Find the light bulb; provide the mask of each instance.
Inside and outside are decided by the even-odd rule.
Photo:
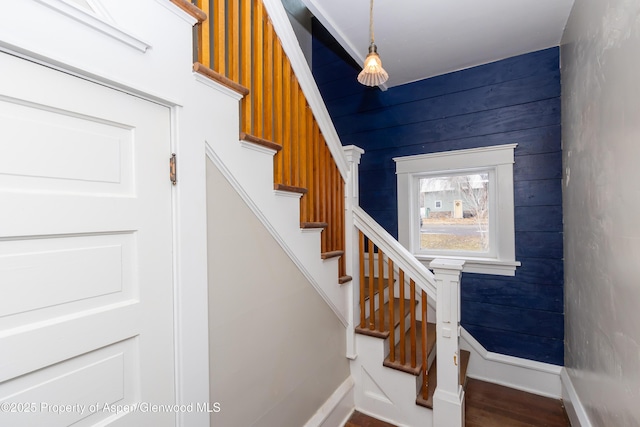
[[[369,48],[369,53],[365,59],[363,69],[358,76],[358,81],[362,84],[368,86],[379,86],[388,80],[388,74],[382,67],[381,59],[377,53],[375,44],[372,43]]]

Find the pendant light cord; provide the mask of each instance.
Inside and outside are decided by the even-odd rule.
[[[373,1],[375,0],[371,0],[370,3],[370,21],[369,25],[370,35],[370,43],[373,44],[374,44],[374,36],[373,17]]]

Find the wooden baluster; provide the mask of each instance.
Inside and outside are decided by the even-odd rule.
[[[209,0],[198,0],[196,5],[204,12],[207,14],[207,19],[199,24],[198,39],[198,61],[207,67],[211,68],[210,46],[211,40],[210,30],[211,28],[211,17],[210,4]]]
[[[274,39],[275,39],[273,26],[270,20],[265,17],[266,21],[266,33],[264,39],[264,83],[265,87],[264,94],[264,106],[263,110],[264,114],[264,138],[270,141],[274,141],[273,120],[274,109],[273,100],[274,98],[272,89],[274,86]]]
[[[240,80],[240,84],[250,89],[249,94],[244,97],[241,102],[241,130],[249,134],[253,134],[252,125],[252,105],[253,91],[251,86],[252,76],[251,51],[252,39],[251,4],[251,0],[240,0],[241,6],[240,10],[241,16],[240,31],[241,29],[240,42],[241,46],[239,62],[241,71]]]
[[[313,116],[310,108],[307,104],[305,111],[305,118],[307,135],[306,139],[307,143],[307,157],[306,161],[307,165],[306,186],[308,189],[308,193],[306,194],[307,214],[307,221],[311,222],[315,222],[314,213],[314,203],[315,195],[314,178],[315,180],[314,172],[314,152],[315,154],[314,141]]]
[[[326,238],[325,242],[327,251],[331,251],[331,237],[333,225],[330,220],[329,200],[330,198],[330,188],[329,184],[330,180],[330,160],[329,151],[323,136],[322,140],[324,172],[323,170],[324,177],[323,188],[322,194],[323,194],[322,206],[324,222],[328,224],[326,231]]]
[[[318,147],[319,159],[318,168],[319,166],[319,183],[318,181],[319,197],[318,202],[320,222],[327,222],[325,199],[326,189],[326,171],[325,162],[326,161],[324,140],[319,133]],[[326,227],[322,232],[321,237],[321,252],[328,252],[327,238],[328,230]]]
[[[335,233],[334,242],[336,250],[341,250],[342,247],[341,242],[342,219],[345,213],[341,212],[340,193],[340,186],[341,176],[338,168],[334,161],[333,165],[334,171],[334,192],[333,199],[335,215],[334,221],[336,226],[335,229]]]
[[[321,141],[318,123],[314,121],[314,171],[314,212],[315,221],[322,222],[321,209],[322,168],[321,159]],[[323,238],[325,233],[323,232]]]
[[[299,119],[298,110],[299,106],[298,104],[299,96],[298,98],[299,85],[294,74],[292,73],[291,78],[290,93],[289,95],[291,99],[291,109],[290,113],[291,133],[290,157],[291,165],[291,185],[298,187],[300,187],[299,174],[300,161],[299,160],[299,151],[300,139],[298,117]]]
[[[283,51],[280,43],[274,43],[274,85],[273,89],[274,103],[274,142],[282,145],[284,140],[283,133],[284,122],[283,121],[284,114],[283,95]],[[280,149],[274,156],[274,182],[284,184],[284,155]]]
[[[368,243],[368,273],[369,271],[368,283],[370,316],[369,317],[370,321],[369,327],[370,331],[375,329],[375,307],[374,284],[374,246],[373,242],[369,238]]]
[[[293,185],[291,181],[291,141],[292,143],[291,114],[292,109],[291,102],[291,77],[292,71],[290,63],[287,57],[283,56],[283,63],[284,72],[283,81],[283,99],[284,107],[283,111],[284,129],[284,135],[282,143],[283,161],[283,176],[285,185]]]
[[[365,317],[365,281],[364,250],[364,234],[359,230],[359,253],[360,287],[360,328],[366,328]]]
[[[417,366],[416,329],[416,307],[415,286],[415,282],[412,278],[410,281],[410,335],[411,363],[411,367],[414,368]]]
[[[339,249],[344,251],[345,249],[345,193],[344,195],[345,187],[345,182],[339,174],[339,214],[339,231],[340,245]],[[344,256],[340,260],[340,269],[339,273],[340,277],[346,276],[346,260]]]
[[[228,13],[228,43],[227,48],[229,65],[228,63],[228,73],[227,77],[235,82],[239,82],[240,68],[240,28],[239,30],[240,18],[239,1],[231,1]]]
[[[326,141],[323,141],[324,147],[325,180],[324,185],[325,189],[323,193],[324,197],[323,203],[325,214],[325,222],[327,222],[327,250],[330,251],[334,250],[333,243],[333,229],[335,225],[332,216],[333,216],[331,198],[331,183],[332,179],[331,160],[328,148],[326,145]]]
[[[400,363],[404,365],[406,363],[405,332],[405,307],[404,276],[404,272],[401,268],[399,271],[399,311],[400,325],[399,329],[400,359]]]
[[[390,352],[389,356],[392,363],[395,362],[395,335],[394,318],[395,311],[394,304],[394,262],[390,257],[388,260],[388,281],[389,303],[390,333],[389,338],[390,348]]]
[[[382,250],[378,247],[378,291],[379,313],[379,318],[380,330],[382,331],[384,327],[385,314],[384,309],[384,254]]]
[[[253,66],[253,82],[251,92],[253,97],[252,110],[252,134],[263,139],[263,124],[264,98],[263,94],[264,90],[264,74],[265,68],[262,64],[264,63],[264,31],[263,26],[264,18],[263,5],[262,0],[253,0],[253,64],[260,64],[257,66]]]
[[[428,394],[428,369],[427,362],[428,360],[427,349],[428,348],[427,343],[427,296],[425,292],[421,290],[421,301],[422,323],[421,331],[422,337],[422,371],[423,375],[422,382],[421,391],[423,399],[427,400]]]
[[[213,54],[213,69],[221,75],[227,76],[226,61],[227,48],[226,32],[227,28],[226,17],[226,0],[214,0],[213,15],[213,29],[214,33]]]
[[[308,190],[307,184],[308,180],[308,157],[307,153],[308,149],[308,143],[307,138],[308,136],[306,114],[308,107],[303,93],[300,87],[298,85],[298,99],[299,107],[298,111],[299,139],[299,186]],[[303,222],[309,222],[308,213],[308,201],[309,196],[307,191],[301,198],[300,213]]]

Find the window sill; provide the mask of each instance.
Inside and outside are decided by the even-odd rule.
[[[518,261],[509,261],[486,258],[474,258],[450,256],[445,256],[415,255],[418,260],[429,269],[429,263],[435,259],[461,259],[465,261],[463,269],[463,273],[474,273],[505,276],[515,276],[516,268],[522,264]]]

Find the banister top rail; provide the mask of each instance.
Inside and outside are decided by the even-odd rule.
[[[436,299],[436,284],[433,274],[403,246],[384,229],[360,207],[354,205],[353,209],[354,219],[354,225],[359,229],[378,247],[382,249],[384,253],[392,259],[397,266],[406,272],[409,276],[415,280],[416,284],[432,298]]]

